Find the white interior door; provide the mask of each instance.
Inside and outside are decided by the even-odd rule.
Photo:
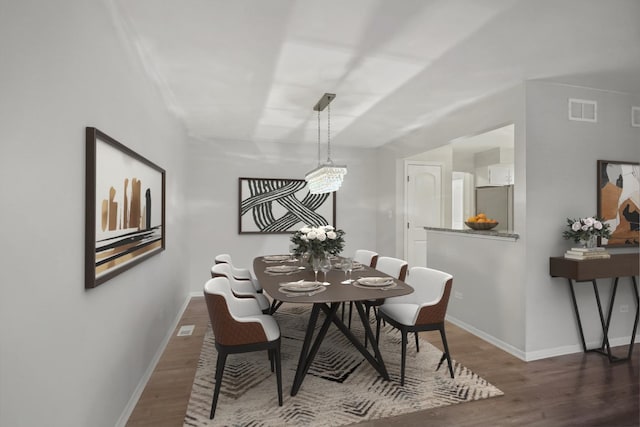
[[[412,162],[406,164],[406,192],[406,215],[405,254],[409,267],[420,266],[427,266],[426,235],[425,226],[441,227],[442,166],[433,164]]]

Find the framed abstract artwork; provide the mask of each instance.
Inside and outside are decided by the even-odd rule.
[[[335,225],[336,212],[335,193],[315,194],[310,193],[305,180],[297,179],[255,178],[239,178],[239,233],[290,233],[305,225]]]
[[[611,235],[609,239],[600,239],[599,244],[603,246],[638,246],[640,242],[639,216],[640,212],[640,164],[632,162],[598,160],[597,164],[598,172],[597,215],[610,225]]]
[[[86,127],[86,206],[85,229],[85,288],[93,288],[99,285],[165,249],[165,170],[93,127]]]

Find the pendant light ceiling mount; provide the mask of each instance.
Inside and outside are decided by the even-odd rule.
[[[335,94],[327,93],[325,93],[319,100],[313,108],[314,111],[318,111],[319,112],[324,110],[331,102],[336,96]]]
[[[309,185],[310,194],[320,194],[333,192],[338,190],[342,184],[343,178],[347,171],[346,165],[335,165],[331,159],[330,132],[330,103],[336,96],[335,94],[325,93],[312,109],[318,112],[318,166],[314,169],[306,174],[305,179]],[[321,163],[320,158],[321,145],[320,140],[320,113],[327,107],[327,130],[327,159],[325,163]]]

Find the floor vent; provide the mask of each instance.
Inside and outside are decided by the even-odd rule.
[[[640,127],[640,107],[636,106],[632,106],[631,113],[631,125],[634,127]]]
[[[577,99],[570,98],[568,102],[568,108],[569,120],[578,121],[593,122],[597,122],[597,102],[589,100]]]
[[[178,330],[177,336],[191,336],[194,330],[195,326],[196,325],[186,325],[181,327],[180,326],[179,332]]]

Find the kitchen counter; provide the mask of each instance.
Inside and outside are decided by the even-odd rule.
[[[467,235],[471,237],[478,237],[495,238],[502,239],[515,240],[519,239],[519,235],[515,233],[503,231],[489,230],[458,229],[445,228],[433,227],[422,227],[427,231],[444,232],[457,233]]]

